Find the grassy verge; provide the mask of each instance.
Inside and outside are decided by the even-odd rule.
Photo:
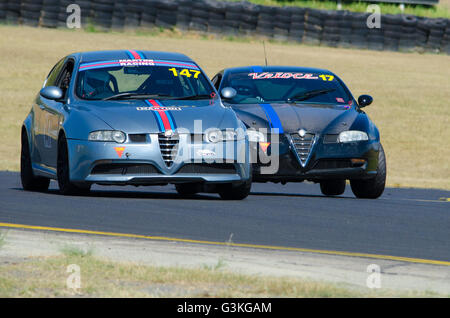
[[[278,278],[253,276],[231,273],[226,270],[226,264],[218,264],[217,266],[194,269],[175,267],[170,268],[138,265],[129,263],[114,263],[110,261],[98,258],[80,251],[76,253],[70,252],[60,256],[41,258],[31,258],[25,261],[0,266],[0,297],[262,297],[418,297],[433,297],[438,295],[431,293],[424,293],[363,290],[350,289],[334,284],[289,278]],[[80,289],[75,290],[67,288],[67,281],[72,272],[68,272],[68,266],[73,264],[79,265],[80,275]]]
[[[450,137],[450,108],[448,104],[450,97],[450,57],[445,55],[400,53],[310,46],[298,44],[269,42],[266,46],[269,63],[275,65],[297,65],[329,69],[341,77],[356,96],[367,93],[374,97],[374,104],[364,109],[380,129],[382,142],[387,155],[388,177],[388,186],[400,187],[420,187],[450,189],[450,147],[445,146]],[[0,26],[0,45],[2,56],[0,60],[0,105],[1,109],[0,132],[3,137],[0,170],[19,171],[20,139],[20,127],[29,111],[34,98],[49,71],[58,60],[69,53],[88,50],[123,49],[134,49],[183,52],[197,61],[210,77],[225,67],[264,64],[264,54],[261,42],[257,40],[231,38],[226,41],[205,35],[185,34],[174,31],[142,31],[127,33],[109,33],[60,30],[10,26]]]
[[[397,4],[375,3],[380,6],[381,14],[401,14],[401,13],[414,15],[418,16],[438,18],[439,17],[450,18],[450,0],[440,0],[439,4],[434,6],[406,5],[404,11],[402,12]],[[247,0],[247,1],[262,5],[277,6],[286,6],[284,5],[292,6],[307,7],[316,9],[337,10],[337,1],[319,0],[296,0],[292,1],[286,0]],[[366,12],[367,6],[371,4],[370,2],[358,2],[354,1],[348,2],[342,1],[342,10],[346,10],[356,12]],[[236,1],[241,1],[239,0],[222,0],[227,2]]]

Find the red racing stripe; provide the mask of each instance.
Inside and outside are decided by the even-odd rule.
[[[165,130],[173,130],[173,129],[170,124],[170,122],[164,110],[160,110],[156,109],[155,112],[157,112],[161,119]],[[157,101],[149,99],[148,101],[152,104],[151,105],[157,108],[161,107],[162,106],[158,104]]]
[[[129,50],[129,51],[133,56],[135,59],[141,59],[140,55],[134,50]]]

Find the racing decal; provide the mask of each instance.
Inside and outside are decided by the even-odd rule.
[[[164,60],[154,60],[155,65],[166,66],[176,67],[180,68],[181,67],[189,69],[199,70],[199,67],[196,65],[192,63],[176,61]]]
[[[334,77],[333,75],[319,75],[320,78],[324,81],[333,81]]]
[[[270,142],[259,142],[259,144],[264,153],[267,153],[267,150],[270,145]]]
[[[337,96],[336,101],[340,103],[345,103],[345,100],[343,98],[338,97]]]
[[[136,110],[141,111],[154,111],[158,110],[171,111],[181,111],[182,109],[181,107],[173,106],[146,106],[144,107],[136,107]],[[184,107],[186,107],[185,105]],[[194,107],[193,105],[192,107]]]
[[[195,70],[183,69],[179,72],[175,69],[177,68],[170,68],[169,71],[171,71],[175,77],[181,76],[185,76],[190,78],[193,75],[196,80],[201,72],[199,70]]]
[[[149,59],[141,59],[137,60],[133,59],[120,59],[122,60],[104,61],[95,62],[87,63],[82,63],[79,68],[79,71],[83,71],[88,70],[104,68],[122,66],[153,66],[155,65],[153,60]]]
[[[145,55],[142,52],[134,50],[127,50],[126,52],[130,59],[146,59]]]
[[[248,76],[255,80],[264,79],[292,79],[290,78],[297,79],[319,79],[319,77],[311,73],[302,73],[280,72],[273,73],[267,72],[255,72],[253,73],[249,73]]]
[[[182,75],[186,74],[193,75],[196,79],[200,73],[199,67],[194,64],[187,63],[174,61],[157,60],[149,59],[137,59],[132,58],[128,59],[113,60],[105,61],[101,61],[85,63],[80,64],[79,71],[112,67],[125,66],[129,67],[136,66],[159,66],[176,67],[180,68],[181,67],[185,69]],[[188,71],[193,70],[195,71]],[[193,74],[190,73],[193,72]]]
[[[125,151],[125,147],[114,147],[115,150],[119,158],[123,157],[122,156],[124,151]]]
[[[203,157],[209,157],[209,158],[217,156],[216,155],[216,153],[214,151],[206,149],[199,149],[201,150],[197,150],[196,154],[198,155],[196,156]]]
[[[174,130],[177,128],[175,120],[173,116],[169,110],[166,110],[166,107],[156,100],[154,100],[150,99],[145,101],[146,103],[152,111],[158,124],[159,129],[162,133],[163,132],[170,130]]]
[[[278,129],[278,133],[282,134],[283,133],[284,133],[281,121],[276,112],[270,104],[260,104],[260,105],[264,111],[270,127],[272,129]]]

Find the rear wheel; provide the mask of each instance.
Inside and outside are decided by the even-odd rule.
[[[220,186],[218,192],[221,198],[225,200],[242,200],[246,198],[250,193],[251,187],[251,180],[238,184],[225,184]]]
[[[67,145],[67,141],[64,135],[59,138],[58,145],[57,172],[58,183],[61,194],[66,195],[81,195],[88,194],[90,190],[90,184],[81,185],[72,183],[70,180],[69,159]]]
[[[379,153],[377,172],[376,177],[366,180],[351,180],[350,182],[352,191],[357,198],[362,198],[375,199],[382,195],[384,191],[385,187],[386,175],[386,162],[384,150],[382,146]]]
[[[320,182],[320,187],[322,194],[326,195],[327,196],[333,196],[340,195],[344,193],[346,184],[346,180],[328,180]]]
[[[29,144],[27,135],[25,130],[22,132],[21,143],[21,182],[24,190],[29,191],[44,191],[48,190],[49,185],[50,181],[48,178],[40,177],[35,177],[32,169],[32,165]]]

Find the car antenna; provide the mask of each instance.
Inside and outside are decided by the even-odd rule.
[[[262,43],[263,42],[264,53],[265,59],[265,66],[268,66],[267,58],[266,49],[265,42],[263,39]]]

